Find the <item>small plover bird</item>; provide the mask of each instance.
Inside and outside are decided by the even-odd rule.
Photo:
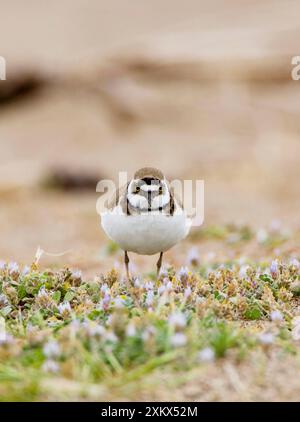
[[[163,253],[175,245],[181,240],[186,237],[191,227],[192,221],[185,213],[182,204],[176,197],[168,182],[163,174],[160,170],[150,167],[146,167],[139,170],[135,173],[133,179],[124,186],[116,191],[104,210],[101,214],[101,224],[107,236],[115,242],[124,250],[127,279],[130,280],[130,276],[128,267],[129,261],[128,252],[132,252],[143,255],[151,255],[159,253],[159,258],[157,264],[157,277],[159,274],[162,263]]]

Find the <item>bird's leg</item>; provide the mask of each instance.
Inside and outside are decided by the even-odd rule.
[[[157,277],[158,279],[159,275],[162,263],[163,253],[164,252],[161,252],[159,258],[157,262]]]
[[[124,259],[125,263],[126,273],[128,283],[130,281],[129,266],[129,259],[127,251],[125,251]]]

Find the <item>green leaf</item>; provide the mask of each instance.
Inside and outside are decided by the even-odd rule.
[[[21,301],[24,297],[26,297],[27,294],[25,286],[22,283],[18,288],[18,297]]]
[[[1,311],[1,315],[5,317],[5,316],[9,315],[9,314],[12,310],[11,306],[7,305],[9,306],[5,306]]]
[[[259,276],[260,280],[261,280],[265,282],[272,283],[273,281],[273,279],[267,274],[262,274]]]
[[[245,311],[244,316],[246,319],[251,320],[257,320],[261,318],[262,316],[261,310],[257,307],[256,306],[252,306],[247,310]]]
[[[68,290],[64,297],[64,301],[67,302],[73,301],[71,300],[74,298],[75,294],[72,290]]]
[[[53,300],[57,303],[59,303],[61,296],[61,292],[58,290],[54,292],[53,295]]]
[[[217,290],[215,292],[214,290],[214,295],[215,299],[219,300],[220,302],[223,298],[224,300],[224,294],[221,292]]]
[[[102,311],[94,309],[95,310],[93,310],[88,314],[88,318],[92,320],[96,320],[102,313]]]

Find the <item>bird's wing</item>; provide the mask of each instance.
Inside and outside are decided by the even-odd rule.
[[[177,207],[181,207],[179,208],[184,209],[182,201],[178,194],[175,191],[174,187],[173,187],[169,185],[169,189],[171,197],[171,198],[174,202],[175,210],[176,208]]]
[[[126,211],[126,207],[127,201],[126,196],[128,184],[127,182],[126,184],[122,186],[114,192],[114,195],[108,200],[106,208],[108,211],[112,211],[115,207],[119,205],[121,206],[123,210],[125,209]]]

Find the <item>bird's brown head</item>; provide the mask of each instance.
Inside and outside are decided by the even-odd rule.
[[[170,194],[168,185],[162,172],[156,168],[148,167],[144,167],[135,172],[134,177],[128,186],[128,190],[127,194],[128,200],[131,206],[138,209],[151,211],[158,210],[166,206],[170,200]]]

